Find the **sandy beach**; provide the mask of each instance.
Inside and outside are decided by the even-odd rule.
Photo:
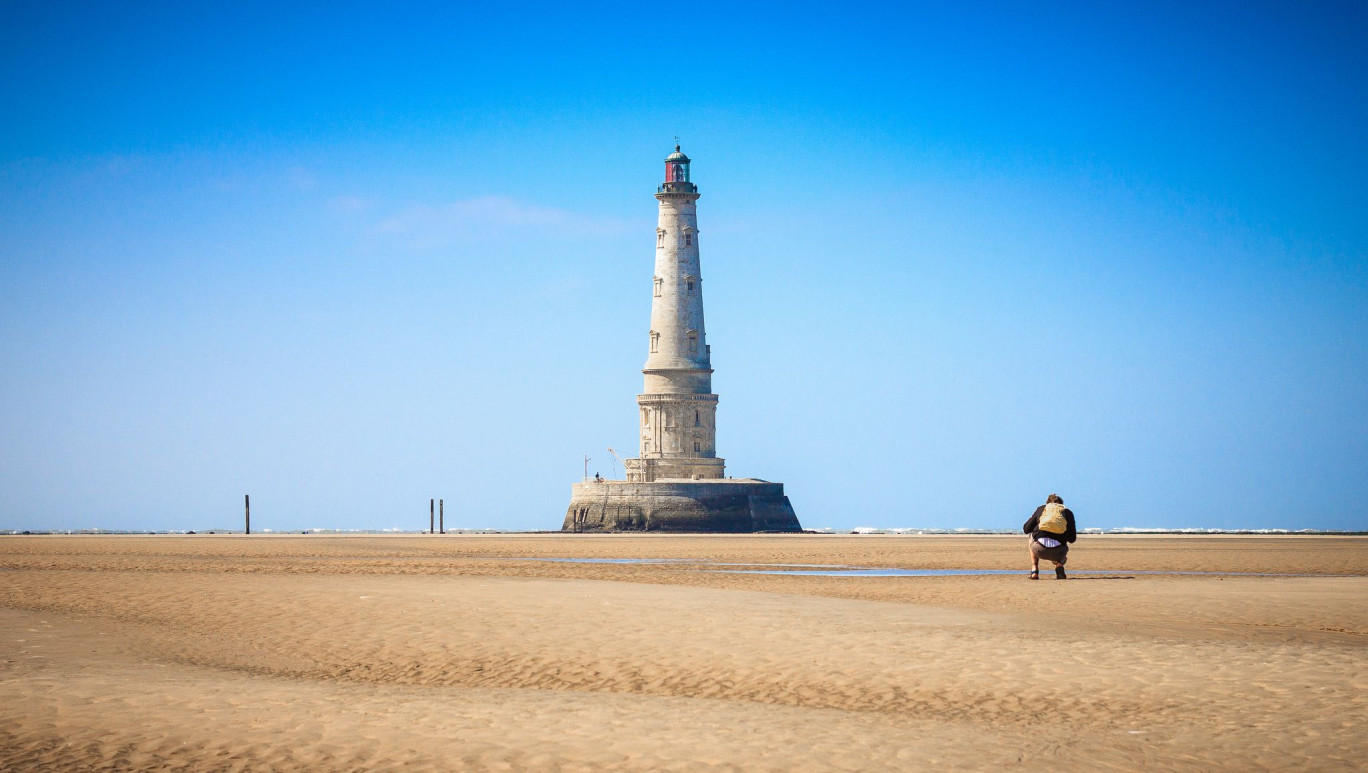
[[[0,537],[0,769],[29,770],[775,770],[988,769],[1059,770],[1366,769],[1368,759],[1368,538],[1083,536],[1071,558],[1072,579],[1028,582],[1023,539],[994,536],[682,536],[552,535],[344,536],[286,535]],[[799,565],[877,568],[1014,570],[1000,575],[856,577],[744,573]],[[658,559],[648,563],[600,563],[606,559]]]

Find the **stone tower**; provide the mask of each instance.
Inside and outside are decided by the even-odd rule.
[[[656,229],[652,308],[643,392],[637,396],[640,457],[624,460],[626,480],[591,479],[572,485],[572,499],[563,523],[563,531],[797,532],[802,530],[781,483],[724,476],[724,460],[716,456],[716,411],[719,397],[712,392],[712,369],[705,329],[696,206],[700,194],[690,178],[690,159],[677,147],[665,160],[665,181],[657,188],[658,224]]]
[[[717,458],[715,421],[718,396],[711,391],[710,346],[706,343],[696,206],[700,194],[690,179],[690,159],[677,148],[666,158],[665,180],[656,193],[659,211],[656,239],[651,326],[649,331],[643,394],[638,395],[641,433],[639,458],[625,461],[628,482],[650,482],[659,479],[718,479],[724,477],[724,459]]]

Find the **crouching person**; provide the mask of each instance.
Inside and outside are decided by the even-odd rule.
[[[1023,526],[1023,532],[1031,536],[1029,544],[1032,564],[1029,580],[1039,580],[1039,561],[1043,559],[1054,562],[1056,579],[1067,579],[1065,565],[1070,544],[1076,541],[1076,526],[1074,514],[1064,506],[1062,498],[1055,494],[1050,494],[1045,505],[1039,506]]]

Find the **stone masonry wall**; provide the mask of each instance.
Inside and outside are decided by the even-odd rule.
[[[780,483],[724,480],[711,482],[675,482],[631,483],[619,481],[575,484],[562,529],[569,532],[630,531],[751,533],[759,531],[798,532],[802,529]]]

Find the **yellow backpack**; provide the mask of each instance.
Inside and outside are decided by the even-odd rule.
[[[1056,503],[1048,503],[1045,507],[1038,521],[1038,530],[1053,534],[1062,535],[1067,532],[1067,521],[1064,515],[1064,508],[1062,504]]]

